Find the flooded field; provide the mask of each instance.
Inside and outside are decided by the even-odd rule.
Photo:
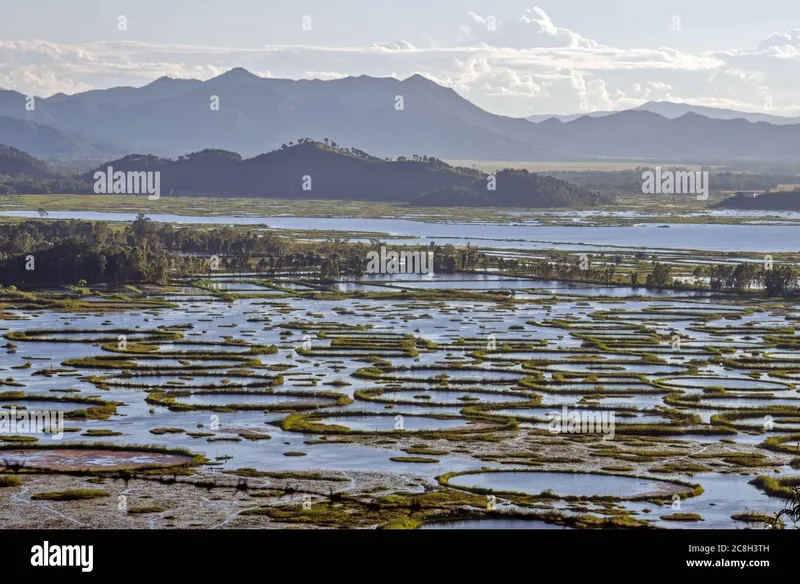
[[[430,291],[494,288],[501,279],[464,274],[381,282],[381,290],[421,290],[407,299],[314,295],[314,282],[254,281],[246,276],[222,278],[211,288],[187,279],[176,288],[151,290],[147,303],[106,309],[102,298],[73,312],[5,300],[0,327],[5,340],[0,368],[0,413],[50,415],[53,427],[61,415],[62,431],[32,436],[0,424],[0,458],[4,465],[0,502],[36,515],[41,525],[128,525],[130,508],[152,508],[147,520],[151,526],[204,525],[249,526],[481,528],[616,527],[763,527],[763,520],[783,508],[788,487],[798,482],[800,423],[798,306],[788,301],[751,301],[711,295],[695,298],[593,293],[590,298],[520,278],[506,288],[527,291],[489,301],[424,295]],[[102,488],[125,505],[61,502],[57,515],[30,495],[52,482],[62,492]],[[69,505],[89,505],[73,516]]]

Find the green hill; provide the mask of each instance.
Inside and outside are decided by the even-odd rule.
[[[503,170],[496,173],[493,178],[489,176],[478,178],[466,184],[453,187],[441,187],[414,197],[409,203],[419,206],[530,207],[542,208],[584,206],[612,202],[609,196],[590,192],[559,179],[522,170]]]
[[[159,171],[161,194],[201,196],[327,199],[410,203],[418,205],[546,207],[597,204],[609,200],[561,180],[524,171],[508,170],[497,173],[493,191],[486,187],[493,179],[477,170],[451,166],[436,158],[427,156],[401,157],[395,160],[377,158],[357,149],[346,149],[304,139],[298,145],[288,146],[248,159],[224,150],[205,150],[170,160],[153,156],[133,155],[112,162],[82,176],[82,180],[93,185],[95,172],[120,171]]]
[[[20,150],[6,145],[0,144],[0,175],[7,175],[12,176],[23,175],[33,177],[41,177],[49,174],[46,163]]]

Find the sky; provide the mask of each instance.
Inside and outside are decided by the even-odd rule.
[[[121,85],[142,86],[160,77],[208,79],[238,66],[265,77],[330,79],[353,75],[405,78],[418,73],[451,88],[480,107],[497,114],[519,117],[536,114],[563,114],[631,108],[653,99],[784,115],[800,115],[800,0],[475,0],[135,0],[0,0],[0,87],[42,97],[61,92],[69,94]]]

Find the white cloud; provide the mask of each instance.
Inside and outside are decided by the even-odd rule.
[[[324,80],[339,79],[347,77],[348,75],[343,73],[333,72],[320,72],[308,71],[303,74],[303,78],[310,79],[317,79]]]
[[[788,115],[800,113],[800,29],[771,34],[760,42],[754,38],[749,49],[724,49],[693,54],[669,47],[617,47],[605,45],[555,23],[545,11],[535,6],[518,15],[466,14],[460,28],[462,35],[457,45],[445,46],[432,42],[425,48],[400,40],[356,46],[267,45],[249,48],[160,44],[137,42],[99,42],[73,45],[39,41],[0,41],[0,86],[28,94],[47,95],[58,92],[72,93],[116,85],[142,85],[164,75],[179,78],[209,79],[233,67],[243,67],[262,76],[330,79],[359,75],[406,77],[417,72],[459,92],[483,108],[502,114],[522,116],[537,113],[559,113],[631,107],[652,99],[708,104],[735,104],[743,109]]]
[[[490,46],[496,46],[516,48],[568,47],[595,48],[603,46],[595,41],[586,38],[571,30],[557,27],[546,13],[540,7],[525,10],[522,16],[515,20],[502,20],[494,15],[479,15],[471,11],[467,15],[473,24],[462,26],[462,32],[466,38],[483,42]]]
[[[401,40],[396,42],[392,42],[376,43],[371,46],[375,48],[391,50],[413,50],[415,47],[410,43],[406,41]]]
[[[758,44],[758,50],[764,50],[772,48],[781,48],[788,47],[798,49],[800,49],[800,29],[793,29],[786,33],[774,33],[770,35],[765,39]]]

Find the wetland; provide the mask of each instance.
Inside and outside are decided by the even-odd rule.
[[[0,409],[15,414],[61,412],[64,426],[60,439],[53,428],[24,431],[0,424],[0,520],[10,527],[235,528],[628,528],[632,529],[757,528],[782,509],[800,477],[800,365],[795,224],[725,224],[664,229],[624,226],[571,226],[523,224],[498,221],[476,230],[468,222],[428,223],[406,218],[275,218],[241,221],[234,217],[171,216],[154,219],[72,212],[71,218],[103,220],[95,223],[57,219],[3,223],[4,287],[0,289]],[[379,245],[432,249],[435,269],[429,274],[365,274],[354,260]],[[32,252],[39,266],[53,265],[38,237],[66,238],[75,230],[107,247],[80,251],[83,264],[37,271],[21,279],[14,262]],[[555,434],[548,423],[565,412],[614,417],[613,438],[586,427],[580,414],[576,426]],[[765,254],[789,272],[780,291],[761,264]],[[115,252],[115,244],[143,250],[139,256]],[[589,258],[588,270],[578,268],[581,252]]]

